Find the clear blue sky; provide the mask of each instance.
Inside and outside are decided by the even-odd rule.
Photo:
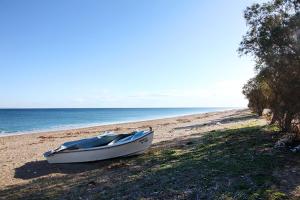
[[[243,17],[243,10],[254,2],[249,0],[239,1],[233,1],[213,0],[209,1],[189,0],[182,1],[178,0],[119,0],[101,1],[57,0],[45,1],[1,0],[0,5],[0,107],[149,107],[204,106],[246,106],[247,102],[241,93],[241,88],[244,82],[254,74],[253,64],[249,58],[240,58],[237,53],[238,46],[246,29]]]

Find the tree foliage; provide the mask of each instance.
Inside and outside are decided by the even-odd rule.
[[[260,115],[263,108],[267,108],[271,109],[273,116],[272,122],[277,122],[284,131],[289,131],[293,129],[293,123],[299,121],[300,105],[300,11],[300,0],[272,0],[266,3],[257,4],[247,7],[244,13],[244,17],[248,26],[248,30],[243,38],[238,51],[242,55],[251,55],[255,58],[257,75],[249,81],[243,88],[243,93],[249,101],[249,107]]]

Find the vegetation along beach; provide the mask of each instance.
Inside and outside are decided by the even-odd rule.
[[[300,200],[300,0],[184,1],[165,0],[137,1],[80,1],[64,0],[58,1],[14,0],[0,2],[0,193],[0,200],[66,199],[91,200],[106,199],[123,200],[173,200],[177,199],[206,200]]]

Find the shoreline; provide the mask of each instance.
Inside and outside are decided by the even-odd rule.
[[[253,116],[248,109],[236,109],[224,111],[213,112],[183,116],[133,122],[98,126],[68,130],[26,134],[0,137],[0,178],[0,189],[15,185],[26,184],[40,177],[56,177],[63,176],[68,174],[68,168],[65,173],[60,171],[56,171],[57,166],[48,164],[42,154],[51,149],[55,149],[64,142],[77,140],[97,135],[101,132],[108,131],[113,131],[119,133],[130,132],[137,129],[147,129],[150,125],[155,132],[152,146],[149,151],[156,149],[158,144],[164,144],[162,148],[169,148],[168,140],[179,143],[187,139],[192,139],[210,131],[225,130],[229,128],[236,127],[251,123],[265,124],[265,120]],[[104,163],[105,161],[98,163]],[[72,165],[66,165],[70,167]]]
[[[7,133],[9,132],[0,133],[0,138],[4,137],[17,136],[23,135],[38,134],[49,133],[54,132],[52,133],[63,131],[70,131],[84,129],[96,128],[101,126],[105,126],[116,125],[114,126],[121,125],[131,123],[145,122],[149,121],[158,120],[166,120],[172,118],[182,117],[186,117],[196,115],[206,114],[223,112],[230,111],[247,109],[245,108],[229,108],[227,109],[221,109],[216,111],[199,113],[172,115],[167,116],[163,117],[156,117],[152,118],[152,117],[139,120],[118,121],[105,123],[94,123],[83,125],[61,125],[63,126],[61,127],[66,126],[65,128],[51,128],[29,131],[23,131],[13,132]]]

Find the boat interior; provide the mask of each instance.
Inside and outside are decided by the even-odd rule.
[[[96,137],[89,138],[75,141],[67,142],[61,145],[56,151],[56,152],[65,150],[69,150],[84,149],[97,147],[104,146],[109,145],[107,146],[118,144],[125,143],[136,139],[141,137],[147,133],[146,131],[136,131],[126,134],[111,134],[113,133],[108,134],[100,135]]]

